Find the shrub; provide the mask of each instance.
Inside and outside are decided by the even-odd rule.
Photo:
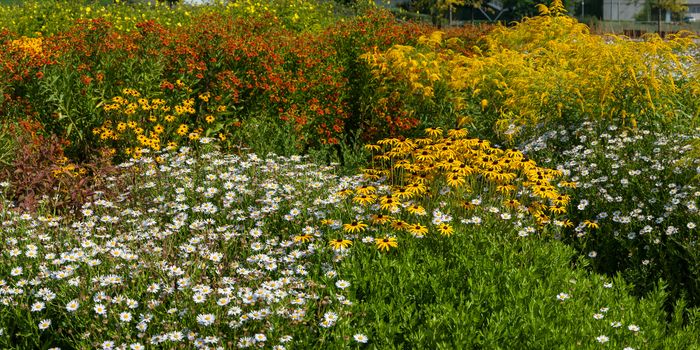
[[[663,40],[657,36],[648,36],[642,41],[632,41],[622,37],[591,35],[586,26],[565,15],[559,1],[549,8],[542,6],[540,15],[523,21],[511,27],[496,27],[484,37],[486,44],[472,56],[451,49],[454,40],[443,40],[439,32],[427,37],[417,46],[396,46],[388,50],[369,53],[365,56],[380,86],[377,94],[386,101],[400,101],[380,108],[387,112],[395,108],[424,120],[433,119],[437,125],[456,124],[461,117],[482,135],[493,135],[506,142],[538,132],[541,125],[576,124],[584,120],[606,120],[629,126],[644,125],[657,128],[686,127],[698,122],[700,86],[694,77],[698,75],[697,47],[691,35],[681,34]]]
[[[154,151],[159,151],[166,146],[175,149],[188,141],[196,141],[203,137],[217,137],[222,140],[226,140],[226,135],[221,131],[224,126],[222,115],[226,110],[226,105],[217,105],[213,96],[207,92],[200,94],[196,98],[187,98],[172,105],[161,98],[150,98],[143,96],[136,89],[124,88],[121,96],[116,96],[102,104],[107,116],[106,122],[92,131],[98,136],[104,146],[110,147],[113,152],[123,156],[132,156],[137,159],[141,156],[143,148],[148,148]],[[192,92],[181,83],[174,86],[172,95],[188,95]],[[173,96],[163,96],[172,100]]]
[[[558,128],[523,146],[530,156],[546,159],[544,164],[558,168],[577,184],[572,200],[572,216],[594,220],[599,228],[588,233],[582,226],[574,227],[562,237],[590,258],[592,267],[611,275],[619,272],[635,286],[637,294],[642,295],[653,289],[655,281],[662,279],[668,282],[670,295],[675,299],[683,297],[693,306],[699,303],[700,279],[697,225],[700,221],[700,189],[694,179],[700,168],[700,159],[685,160],[691,149],[690,141],[697,138],[699,134],[659,133],[643,129],[633,130],[585,122],[581,127]]]
[[[97,192],[107,190],[102,185],[102,177],[108,176],[113,170],[110,164],[111,153],[100,153],[98,157],[93,157],[93,162],[79,165],[71,162],[64,156],[63,149],[68,143],[54,135],[46,137],[39,134],[41,125],[34,121],[22,121],[12,131],[15,137],[13,141],[17,144],[13,149],[12,162],[7,166],[0,167],[0,174],[9,187],[4,192],[4,198],[12,203],[12,206],[24,211],[34,211],[42,207],[45,211],[54,213],[67,211],[79,207]]]

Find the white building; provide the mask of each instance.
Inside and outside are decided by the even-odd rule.
[[[635,16],[642,10],[643,4],[636,5],[629,0],[603,0],[603,20],[612,20],[631,21],[635,20]]]

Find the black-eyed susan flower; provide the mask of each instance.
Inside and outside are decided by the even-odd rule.
[[[586,219],[583,223],[584,226],[588,228],[594,229],[598,229],[599,228],[599,224],[595,221],[587,220]]]
[[[313,236],[310,234],[304,234],[302,235],[298,235],[293,238],[294,242],[301,242],[303,243],[312,240]]]
[[[442,129],[438,127],[439,128],[427,128],[426,127],[425,132],[428,136],[437,137],[441,137],[443,133],[443,131]]]
[[[342,198],[344,198],[352,194],[353,192],[354,191],[350,188],[346,188],[338,192],[338,196],[339,196]]]
[[[375,214],[371,216],[371,222],[375,224],[384,224],[391,221],[392,220],[391,216],[381,214]]]
[[[554,214],[561,214],[566,213],[566,207],[560,206],[550,206],[549,209],[550,212]]]
[[[438,231],[441,235],[450,236],[454,233],[452,226],[446,223],[443,223],[437,226]]]
[[[407,229],[410,233],[416,236],[423,236],[428,233],[428,228],[418,223],[416,224],[410,224]]]
[[[422,206],[415,204],[408,206],[407,210],[410,214],[421,216],[426,215],[426,210]]]
[[[518,200],[514,199],[510,199],[503,202],[504,205],[509,208],[514,209],[518,208],[521,204]]]
[[[569,181],[562,181],[558,183],[560,187],[577,188],[577,182]]]
[[[343,250],[347,248],[352,245],[352,241],[345,239],[334,239],[329,242],[329,245],[335,250]]]
[[[380,197],[380,199],[381,209],[390,211],[396,208],[397,208],[400,203],[397,199],[390,195],[386,196],[384,196]]]
[[[396,248],[398,247],[398,243],[395,237],[385,237],[383,238],[377,238],[376,237],[375,242],[377,249],[381,250],[388,251],[392,248]]]
[[[511,184],[505,184],[501,185],[498,185],[496,189],[498,192],[503,193],[509,193],[514,191],[517,189],[515,185]]]
[[[377,197],[376,198],[376,195],[369,194],[371,195],[366,194],[362,194],[354,197],[353,200],[355,202],[362,205],[368,205],[374,203]]]
[[[568,204],[570,200],[570,196],[566,195],[559,194],[559,195],[552,199],[553,204],[557,205],[561,205],[564,206]]]
[[[178,128],[176,132],[179,136],[183,136],[187,135],[188,131],[189,131],[189,127],[185,124],[181,124]]]
[[[375,192],[376,190],[377,189],[373,186],[369,185],[363,185],[356,188],[355,191],[358,194],[371,194]]]
[[[369,151],[380,151],[381,147],[380,145],[368,144],[363,146],[365,147],[364,148]]]
[[[408,225],[405,221],[397,219],[393,221],[392,220],[391,226],[393,229],[398,230],[402,230],[407,229]]]
[[[426,149],[422,149],[424,150],[419,150],[414,156],[418,161],[427,162],[434,161],[435,157],[431,151]]]
[[[353,221],[353,222],[345,224],[343,226],[344,231],[352,233],[365,231],[364,230],[369,226],[361,221]]]
[[[457,175],[453,175],[449,177],[448,176],[447,182],[448,186],[456,188],[457,187],[463,186],[466,182],[464,177]]]

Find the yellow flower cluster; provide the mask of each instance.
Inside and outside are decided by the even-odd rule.
[[[459,69],[464,66],[467,58],[462,55],[454,53],[450,48],[458,39],[453,38],[443,42],[444,32],[436,31],[429,36],[421,36],[418,44],[428,49],[404,45],[395,45],[384,53],[376,51],[366,53],[361,56],[372,68],[373,78],[385,83],[405,81],[409,87],[409,93],[422,96],[428,99],[433,97],[438,83],[446,84],[451,89],[459,91],[467,87],[460,78]],[[464,108],[464,104],[454,95],[453,97],[458,109]]]
[[[467,137],[467,129],[452,129],[446,132],[439,128],[428,128],[424,138],[406,139],[392,138],[380,140],[377,144],[369,144],[364,147],[373,154],[371,167],[363,170],[365,181],[358,185],[352,185],[338,192],[338,196],[354,206],[362,206],[366,214],[365,221],[356,218],[341,225],[340,221],[325,219],[324,224],[342,229],[347,236],[374,231],[380,232],[382,236],[372,238],[378,249],[388,251],[399,246],[397,237],[386,232],[406,233],[416,238],[423,238],[432,232],[449,237],[456,233],[452,215],[464,218],[488,213],[500,213],[501,220],[516,218],[526,225],[525,232],[535,232],[535,225],[545,231],[552,225],[559,227],[572,227],[573,223],[565,217],[571,198],[566,189],[576,187],[577,183],[563,180],[561,171],[538,166],[519,151],[512,149],[503,150],[493,146],[486,140]],[[349,248],[354,242],[344,237],[332,240],[328,243],[333,250],[342,250]],[[297,236],[298,241],[312,238]],[[596,227],[583,223],[588,228]]]
[[[697,115],[700,105],[700,80],[694,78],[700,71],[700,64],[693,54],[698,48],[695,35],[684,33],[663,39],[652,35],[641,41],[631,41],[624,37],[591,35],[587,27],[569,16],[564,16],[561,3],[555,1],[550,7],[540,6],[541,15],[509,27],[499,26],[484,37],[486,51],[475,47],[476,55],[470,56],[452,49],[451,39],[445,41],[440,31],[421,39],[416,47],[397,45],[384,52],[371,52],[362,56],[369,65],[376,80],[380,82],[379,99],[390,97],[392,93],[401,94],[405,101],[403,108],[409,112],[433,104],[441,105],[437,112],[461,111],[470,106],[471,113],[482,112],[477,121],[493,129],[507,141],[543,122],[552,122],[583,117],[612,120],[635,129],[640,120],[657,122],[660,118],[666,123],[686,120],[688,115]],[[459,118],[464,112],[443,117]],[[410,98],[416,95],[424,97],[416,102]],[[438,97],[436,91],[447,91]]]
[[[23,52],[25,57],[40,57],[43,51],[42,47],[43,39],[40,37],[32,38],[23,36],[23,37],[11,41],[9,46],[13,49]]]
[[[136,158],[141,156],[143,147],[157,151],[166,146],[173,149],[185,140],[196,141],[206,134],[212,134],[220,131],[222,124],[213,124],[217,119],[217,115],[226,110],[226,105],[210,105],[211,94],[207,92],[198,95],[200,105],[196,106],[196,98],[186,98],[179,103],[174,105],[168,104],[163,98],[144,98],[139,91],[129,88],[124,88],[121,96],[116,96],[103,105],[103,109],[111,118],[107,119],[101,126],[94,129],[93,134],[99,137],[104,143],[112,146],[115,150]],[[218,133],[219,138],[223,140],[225,137],[223,133]]]
[[[374,189],[356,188],[353,200],[362,205],[379,204],[382,210],[394,211],[405,201],[420,201],[432,199],[445,187],[450,189],[449,194],[439,198],[458,200],[463,209],[472,209],[475,204],[465,199],[473,193],[486,187],[503,206],[517,211],[526,212],[533,216],[539,224],[546,224],[566,213],[570,198],[567,194],[561,192],[561,188],[574,187],[576,183],[557,180],[562,176],[560,171],[541,167],[518,151],[511,149],[503,150],[492,146],[488,141],[475,138],[468,138],[466,129],[455,129],[447,131],[447,137],[443,137],[443,131],[438,128],[425,129],[429,137],[413,139],[383,139],[376,145],[368,145],[367,148],[377,153],[373,158],[376,166],[364,170],[365,176],[370,179],[389,178],[393,186],[390,193],[379,196],[373,194]],[[426,214],[425,209],[419,205],[413,205],[406,209],[414,215],[421,216]]]

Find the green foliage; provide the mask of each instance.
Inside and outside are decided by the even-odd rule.
[[[433,236],[407,242],[394,254],[385,256],[365,247],[338,266],[338,271],[350,273],[353,293],[359,302],[353,313],[363,317],[349,326],[370,336],[372,347],[377,349],[426,348],[436,349],[505,348],[599,348],[596,338],[602,335],[610,338],[606,346],[639,348],[643,347],[681,349],[696,347],[698,339],[693,327],[668,328],[664,320],[663,304],[667,294],[662,287],[648,294],[641,303],[629,295],[630,287],[620,277],[608,278],[586,272],[586,261],[577,261],[573,269],[570,263],[575,251],[559,242],[548,242],[532,238],[518,238],[514,231],[492,227],[490,220],[479,227],[458,232],[448,240]],[[643,330],[637,334],[626,328],[633,323]],[[558,293],[566,293],[570,298],[563,301],[557,299]],[[623,322],[619,329],[610,325],[617,321]],[[691,317],[691,324],[698,320]]]

